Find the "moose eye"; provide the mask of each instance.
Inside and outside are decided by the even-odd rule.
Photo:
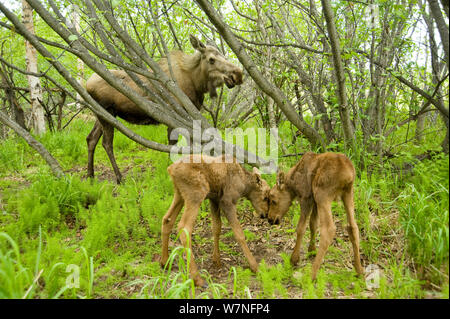
[[[269,202],[269,198],[267,196],[266,198],[265,196],[264,201]]]
[[[271,203],[272,205],[276,205],[276,201],[272,200]]]
[[[214,64],[215,63],[215,59],[214,58],[210,58],[209,61],[210,64]]]

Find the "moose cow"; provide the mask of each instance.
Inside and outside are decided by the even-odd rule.
[[[217,97],[216,88],[225,84],[229,88],[242,84],[243,71],[229,62],[215,47],[204,44],[191,34],[190,41],[196,51],[192,56],[179,51],[170,51],[170,58],[172,73],[178,85],[200,111],[206,92],[212,97]],[[150,117],[135,104],[125,96],[112,87],[97,74],[93,74],[86,83],[86,88],[89,94],[104,108],[114,116],[117,116],[133,124],[150,125],[159,124],[156,120]],[[106,121],[98,118],[92,130],[86,138],[88,147],[88,177],[94,177],[94,168],[93,164],[96,145],[103,133],[102,144],[108,156],[115,173],[117,182],[120,183],[122,176],[116,163],[113,148],[114,127]],[[143,90],[122,70],[111,70],[111,73],[128,86],[143,96]],[[164,72],[170,77],[170,73],[167,58],[162,58],[158,63]],[[148,84],[148,79],[138,75],[141,81]],[[169,138],[171,129],[168,129]]]
[[[320,222],[320,239],[319,248],[312,266],[312,277],[314,281],[325,254],[335,235],[336,228],[333,221],[331,207],[332,202],[341,198],[344,204],[348,222],[347,230],[353,247],[355,271],[359,274],[363,274],[363,269],[361,264],[359,248],[359,231],[355,219],[354,212],[353,185],[355,177],[355,170],[351,161],[344,154],[329,153],[317,154],[310,152],[304,154],[298,163],[287,172],[286,176],[282,171],[278,173],[276,185],[270,190],[268,220],[270,224],[279,224],[282,218],[288,210],[294,199],[299,198],[301,214],[297,227],[297,240],[291,258],[291,264],[296,265],[299,259],[302,241],[306,228],[307,220],[310,216],[310,225],[311,237],[308,251],[315,251],[315,235]]]
[[[168,259],[168,250],[169,236],[177,217],[184,205],[185,210],[178,225],[178,230],[180,234],[180,240],[185,247],[191,248],[192,232],[201,204],[205,199],[209,199],[212,219],[212,228],[214,240],[214,246],[212,258],[214,264],[220,267],[219,237],[221,232],[221,221],[220,212],[222,211],[228,220],[236,240],[240,245],[252,271],[257,272],[258,264],[247,246],[244,234],[236,215],[236,205],[239,198],[244,197],[249,199],[258,214],[266,216],[268,208],[268,193],[270,188],[266,181],[262,179],[257,168],[253,168],[253,172],[249,172],[238,163],[235,158],[225,155],[214,157],[202,155],[190,155],[170,165],[167,170],[173,182],[174,188],[174,196],[172,204],[162,220],[162,255],[160,260],[161,266],[165,265]],[[191,251],[190,266],[190,274],[196,286],[204,286],[205,282],[200,276]]]

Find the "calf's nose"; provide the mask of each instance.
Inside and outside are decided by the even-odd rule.
[[[275,225],[279,224],[279,218],[275,217],[275,218],[268,217],[268,221],[270,225]]]

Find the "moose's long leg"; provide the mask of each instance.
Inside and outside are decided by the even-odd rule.
[[[114,129],[114,127],[105,121],[101,120],[100,120],[103,130],[103,138],[102,145],[104,148],[108,156],[116,176],[117,183],[120,183],[122,179],[122,176],[116,162],[113,149]]]
[[[89,134],[86,139],[88,148],[88,167],[87,176],[90,177],[94,177],[94,157],[95,149],[97,145],[99,140],[103,133],[102,127],[99,121],[97,119],[96,121],[93,128]]]
[[[213,263],[217,266],[215,267],[220,267],[221,264],[220,259],[219,240],[221,232],[221,224],[220,211],[218,205],[218,203],[213,200],[210,200],[210,204],[212,221],[212,228],[214,240],[213,256],[212,257]]]
[[[168,249],[169,237],[172,229],[177,217],[181,210],[184,204],[184,201],[176,186],[174,188],[174,197],[171,205],[169,209],[162,219],[162,225],[161,229],[162,237],[162,253],[160,262],[161,266],[165,265],[168,259]]]
[[[245,236],[240,224],[237,218],[236,209],[236,204],[228,200],[220,200],[219,206],[225,214],[233,231],[236,240],[240,245],[243,252],[249,263],[250,268],[253,272],[257,272],[258,268],[258,264],[256,260],[250,251],[247,245],[245,240]]]
[[[298,262],[301,250],[302,240],[306,230],[307,222],[308,218],[310,214],[314,203],[312,199],[302,199],[300,202],[301,214],[300,219],[298,223],[296,231],[297,233],[297,240],[290,259],[292,264],[296,265]]]
[[[348,224],[347,229],[349,237],[353,247],[354,259],[354,265],[356,272],[360,275],[364,273],[363,267],[362,267],[361,263],[359,247],[359,230],[357,224],[355,220],[354,211],[353,189],[353,185],[349,190],[344,191],[342,198],[346,212],[347,216]]]
[[[329,198],[325,195],[326,196],[317,196],[316,199],[317,207],[320,223],[320,239],[318,251],[313,263],[311,275],[313,280],[315,280],[317,275],[318,270],[321,264],[329,246],[332,242],[336,232],[336,228],[332,219],[331,204],[333,199]]]
[[[314,203],[312,211],[310,218],[310,231],[311,235],[308,251],[309,252],[315,251],[316,248],[315,243],[316,236],[318,225],[319,220],[318,218],[317,207],[316,203]]]

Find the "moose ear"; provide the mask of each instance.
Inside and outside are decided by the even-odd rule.
[[[199,39],[192,35],[190,35],[190,41],[193,48],[203,53],[204,52],[206,48],[205,44],[202,43]]]
[[[285,180],[285,173],[282,171],[280,171],[277,176],[277,184],[280,188],[283,184],[284,186]]]
[[[260,171],[259,170],[257,167],[253,167],[253,174],[255,175],[257,183],[259,184],[257,185],[261,185],[262,184]]]

